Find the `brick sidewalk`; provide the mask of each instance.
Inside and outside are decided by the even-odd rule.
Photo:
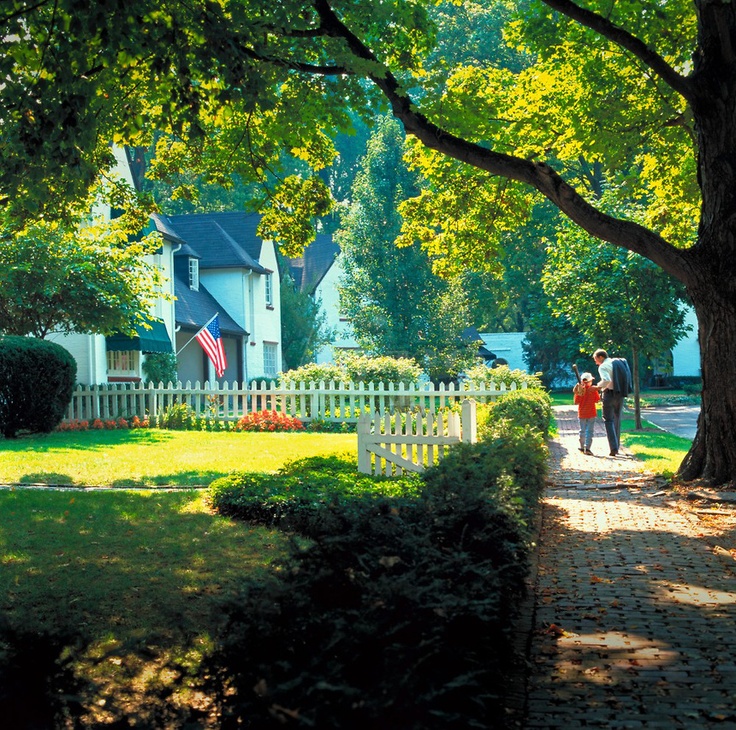
[[[602,423],[598,423],[592,451],[602,456],[586,456],[578,451],[576,410],[572,407],[556,408],[559,435],[551,444],[551,475],[543,506],[534,592],[534,609],[525,723],[526,730],[588,728],[736,728],[736,662],[733,644],[736,634],[736,574],[731,565],[718,556],[692,523],[670,502],[672,497],[652,475],[642,474],[640,464],[624,451],[623,457],[610,458]]]

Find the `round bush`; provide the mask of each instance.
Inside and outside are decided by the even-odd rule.
[[[14,438],[19,430],[42,433],[49,433],[60,423],[70,402],[76,377],[76,362],[70,353],[58,344],[30,337],[2,336],[0,340],[0,432],[7,438]]]
[[[528,425],[540,431],[545,439],[549,436],[552,420],[552,411],[550,398],[545,391],[534,389],[511,391],[499,397],[490,410],[488,427],[504,419],[511,419],[516,425]]]

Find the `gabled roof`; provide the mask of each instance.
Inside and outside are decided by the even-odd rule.
[[[223,334],[239,336],[245,336],[249,334],[233,320],[222,305],[200,284],[199,290],[192,290],[187,283],[176,277],[175,282],[175,294],[177,298],[175,309],[176,324],[184,328],[197,330],[204,326],[215,314],[219,312],[219,319],[220,329]]]
[[[188,244],[200,257],[200,269],[237,268],[245,268],[264,275],[270,271],[259,264],[258,259],[261,253],[262,240],[255,232],[260,219],[260,215],[238,212],[226,212],[179,215],[166,217],[158,216],[166,230]]]
[[[172,243],[181,245],[185,243],[172,228],[167,218],[154,212],[151,216],[152,221],[153,221],[157,231],[159,232]]]
[[[302,257],[287,259],[290,273],[298,289],[303,292],[312,295],[332,265],[340,250],[339,245],[334,241],[332,236],[327,234],[317,234],[315,241],[305,248]]]

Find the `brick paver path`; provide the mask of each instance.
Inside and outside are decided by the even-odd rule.
[[[610,458],[602,425],[598,423],[592,458],[577,451],[577,420],[574,408],[556,408],[559,436],[551,445],[552,470],[543,508],[536,577],[525,727],[529,730],[561,728],[736,728],[736,572],[699,533],[697,525],[677,509],[670,494],[653,477],[642,474],[633,458]]]

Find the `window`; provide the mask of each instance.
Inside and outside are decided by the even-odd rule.
[[[264,375],[267,377],[275,377],[277,373],[277,345],[274,343],[264,343],[263,350],[263,363]]]
[[[191,290],[199,291],[199,260],[190,256],[189,261],[189,286]]]
[[[109,376],[139,376],[139,370],[138,366],[140,352],[132,350],[125,351],[107,351],[107,367]]]
[[[265,277],[265,298],[267,307],[273,306],[273,288],[272,273],[267,273]]]

